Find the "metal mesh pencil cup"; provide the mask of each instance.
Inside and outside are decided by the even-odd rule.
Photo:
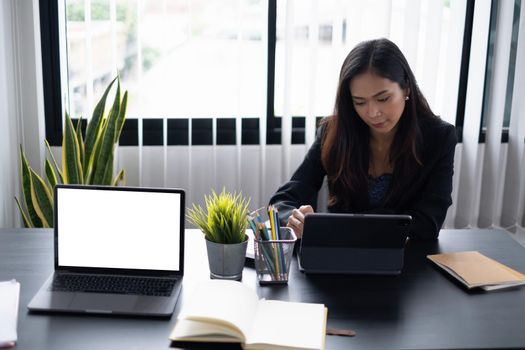
[[[289,269],[293,254],[294,246],[297,238],[292,229],[287,227],[280,227],[279,231],[282,237],[278,240],[268,240],[254,239],[255,266],[258,280],[260,285],[267,284],[284,284],[288,282]]]

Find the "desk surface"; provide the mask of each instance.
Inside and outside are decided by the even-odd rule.
[[[426,260],[426,254],[468,250],[477,250],[518,270],[525,271],[525,250],[502,230],[442,230],[439,241],[421,242],[409,242],[406,251],[404,272],[399,276],[307,276],[298,271],[295,260],[292,265],[289,285],[258,287],[253,267],[246,267],[243,272],[243,282],[256,287],[261,298],[324,303],[328,308],[328,326],[336,328],[352,328],[358,333],[354,338],[327,336],[327,349],[372,348],[390,348],[394,349],[525,348],[525,288],[487,292],[465,290],[461,285]],[[199,281],[209,278],[204,241],[201,234],[194,230],[187,230],[184,285],[179,302],[171,319],[154,319],[85,315],[56,315],[27,313],[26,305],[53,270],[53,242],[51,230],[30,230],[0,229],[0,281],[15,278],[21,283],[20,308],[18,326],[18,349],[167,349],[170,345],[168,337],[181,307],[191,296],[192,287]]]

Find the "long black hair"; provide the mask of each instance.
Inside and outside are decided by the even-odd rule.
[[[437,118],[431,110],[419,87],[406,59],[398,47],[388,39],[378,39],[359,43],[347,56],[341,69],[333,115],[323,121],[325,128],[322,143],[321,159],[327,175],[330,192],[329,205],[336,206],[343,211],[350,208],[363,207],[362,203],[356,205],[352,200],[364,201],[368,182],[368,174],[370,147],[370,135],[369,128],[356,112],[351,98],[350,85],[351,80],[358,75],[369,72],[398,84],[401,88],[409,93],[409,98],[406,102],[404,110],[400,118],[390,150],[389,159],[394,166],[394,176],[386,201],[396,197],[418,167],[422,164],[420,152],[420,132],[417,119],[424,118]]]

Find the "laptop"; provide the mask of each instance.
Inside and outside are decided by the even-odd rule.
[[[184,222],[185,192],[179,189],[68,185],[55,185],[54,193],[54,272],[28,304],[28,310],[35,311],[70,312],[168,317],[172,315],[181,289],[184,269]]]
[[[306,273],[337,274],[369,274],[392,275],[400,274],[402,270],[404,261],[404,250],[412,218],[407,215],[393,215],[314,213],[305,217],[303,232],[298,258],[300,270]]]

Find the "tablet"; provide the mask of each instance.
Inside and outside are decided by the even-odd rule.
[[[303,235],[298,256],[300,270],[307,273],[350,274],[398,274],[402,271],[404,259],[404,249],[407,239],[412,219],[409,215],[346,214],[325,213],[316,213],[305,216]]]

